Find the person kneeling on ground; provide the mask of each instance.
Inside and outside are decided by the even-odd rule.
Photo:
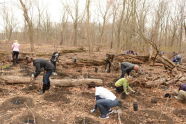
[[[27,63],[29,63],[33,62],[33,67],[34,65],[36,69],[34,74],[32,74],[32,77],[34,81],[41,72],[43,67],[45,71],[43,78],[43,86],[41,92],[40,90],[40,94],[46,93],[45,92],[45,91],[50,89],[50,79],[49,79],[52,74],[52,73],[54,70],[54,65],[50,62],[46,60],[42,59],[37,59],[33,60],[33,58],[27,57],[26,58]]]
[[[177,54],[173,57],[173,60],[172,61],[176,64],[181,64],[182,59],[181,55]]]
[[[128,76],[132,70],[135,70],[137,73],[139,70],[139,66],[138,65],[127,62],[123,62],[122,64],[121,62],[121,69],[122,73],[120,77],[121,78],[123,78],[127,72]]]
[[[120,103],[117,99],[115,95],[110,91],[107,89],[103,87],[95,87],[97,86],[93,83],[89,85],[89,88],[93,91],[95,92],[96,101],[96,105],[95,105],[94,109],[91,110],[92,113],[96,111],[97,107],[99,109],[100,113],[101,113],[100,118],[104,119],[109,118],[109,116],[107,116],[113,112],[110,108],[117,106],[121,105],[120,104]]]
[[[174,97],[177,99],[181,101],[186,102],[186,84],[181,84],[178,91],[178,95]]]
[[[129,86],[129,82],[131,79],[132,78],[128,76],[127,78],[122,78],[117,81],[116,80],[115,87],[117,92],[119,93],[123,93],[127,95],[128,95],[130,91],[134,93],[135,91]]]

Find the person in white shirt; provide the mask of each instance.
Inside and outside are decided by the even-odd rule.
[[[108,118],[110,117],[108,115],[113,112],[109,109],[116,106],[119,106],[119,102],[116,97],[112,92],[107,89],[103,87],[96,87],[94,83],[93,83],[89,85],[89,88],[91,88],[91,90],[95,91],[96,103],[95,108],[91,110],[92,113],[96,111],[97,107],[98,108],[101,114],[100,117],[101,118],[106,119],[104,118]]]
[[[12,55],[13,63],[14,65],[19,62],[18,61],[19,49],[20,45],[16,39],[12,45],[12,52],[13,50]]]

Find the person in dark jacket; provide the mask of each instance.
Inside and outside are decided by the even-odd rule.
[[[109,73],[110,73],[111,69],[111,66],[114,59],[114,55],[112,54],[106,54],[105,65],[105,71]]]
[[[121,63],[121,69],[122,73],[120,77],[121,78],[123,78],[127,72],[128,76],[132,70],[135,70],[137,72],[139,70],[139,66],[128,62],[125,62]]]
[[[34,65],[36,69],[35,71],[32,75],[33,80],[35,80],[41,72],[43,68],[45,72],[43,78],[43,86],[41,92],[40,90],[40,94],[46,93],[45,92],[45,91],[50,89],[50,79],[49,79],[52,74],[52,72],[53,72],[55,68],[53,64],[50,62],[46,60],[42,59],[35,59],[35,60],[29,57],[26,57],[27,63],[29,63],[33,62],[33,67]]]
[[[58,61],[60,54],[59,52],[54,52],[52,55],[51,60],[50,58],[50,62],[54,65],[54,68],[55,66],[53,74],[56,75],[57,75],[56,70],[56,62]]]
[[[182,58],[180,54],[176,54],[173,58],[172,61],[176,64],[181,64],[182,60]]]

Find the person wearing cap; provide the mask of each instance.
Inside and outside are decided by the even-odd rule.
[[[121,78],[123,78],[127,72],[128,76],[129,76],[130,72],[133,70],[135,70],[137,73],[139,69],[139,66],[138,65],[127,62],[122,62],[121,65],[121,69],[122,73],[120,77]]]
[[[50,58],[50,62],[54,65],[54,70],[53,75],[57,75],[56,70],[56,64],[59,58],[60,54],[59,52],[54,52],[52,55],[51,60]]]
[[[16,65],[14,64],[18,63],[18,58],[20,45],[16,39],[12,45],[12,56],[13,64]]]
[[[36,69],[35,71],[32,75],[33,80],[35,80],[41,72],[43,68],[45,72],[43,78],[43,86],[40,92],[40,94],[46,93],[45,92],[45,91],[50,89],[50,79],[49,79],[52,74],[52,72],[53,72],[55,68],[53,64],[47,60],[41,59],[35,59],[28,57],[26,57],[27,64],[28,63],[34,62],[33,63],[33,67],[34,65]]]
[[[174,97],[177,99],[181,101],[186,101],[186,82],[185,84],[181,84],[178,91],[178,95]]]
[[[95,106],[91,111],[91,113],[95,112],[97,108],[99,109],[100,113],[101,113],[100,118],[104,119],[109,118],[109,113],[110,115],[113,111],[111,109],[112,107],[119,106],[120,104],[120,103],[117,99],[115,95],[109,90],[103,87],[96,87],[94,83],[93,85],[89,85],[89,88],[93,91],[95,92],[96,101],[96,105]]]
[[[129,77],[124,78],[120,78],[117,82],[116,80],[115,87],[117,92],[120,93],[126,93],[124,94],[128,95],[130,91],[134,93],[135,92],[129,85],[129,81],[131,81],[131,77],[127,76]]]

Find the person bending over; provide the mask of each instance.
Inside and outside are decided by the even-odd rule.
[[[127,72],[128,76],[132,70],[135,70],[137,73],[139,70],[139,66],[138,65],[127,62],[123,62],[122,64],[121,62],[121,70],[122,72],[120,78],[123,78]]]
[[[134,93],[135,92],[129,85],[129,81],[132,79],[129,77],[125,78],[120,78],[117,82],[116,80],[115,87],[117,92],[120,93],[126,93],[124,94],[128,95],[130,91]]]
[[[120,104],[116,97],[112,92],[107,89],[103,87],[96,87],[95,84],[91,84],[90,86],[89,84],[89,88],[93,91],[95,92],[96,101],[96,105],[95,106],[91,111],[92,113],[96,111],[97,107],[99,109],[100,113],[101,113],[100,118],[104,119],[109,118],[109,114],[113,112],[109,109],[116,106],[119,106]]]
[[[45,93],[45,91],[50,89],[50,79],[49,79],[52,74],[52,73],[54,70],[55,69],[53,64],[50,62],[46,60],[42,59],[37,59],[33,60],[35,59],[28,57],[26,57],[27,63],[29,63],[33,62],[33,66],[35,66],[35,68],[36,68],[34,73],[32,75],[33,80],[35,80],[41,72],[43,68],[45,72],[44,71],[43,81],[43,85],[41,90],[40,93],[41,94]]]

